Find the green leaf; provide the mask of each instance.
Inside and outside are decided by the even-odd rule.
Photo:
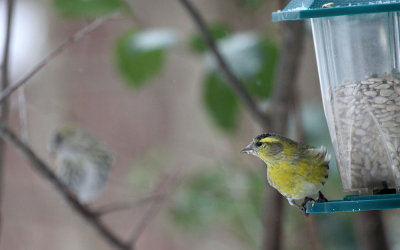
[[[157,178],[163,170],[165,163],[171,161],[171,153],[169,150],[168,146],[160,142],[157,146],[152,148],[145,152],[141,153],[139,157],[135,157],[135,159],[131,166],[130,171],[125,177],[128,182],[130,187],[136,194],[140,194],[143,190],[146,194],[148,192],[151,185],[149,187],[149,183],[154,183]]]
[[[246,81],[246,88],[250,94],[255,96],[261,99],[265,99],[269,97],[272,92],[276,66],[279,56],[279,48],[277,44],[267,39],[263,39],[260,44],[261,49],[262,61],[262,66],[259,72],[252,78]]]
[[[217,41],[226,37],[230,35],[231,34],[231,30],[227,25],[220,23],[214,23],[216,24],[212,24],[208,27],[211,34],[213,38]],[[190,47],[195,51],[201,53],[205,52],[208,48],[200,34],[196,33],[192,37],[190,41]]]
[[[79,18],[96,18],[115,11],[120,8],[124,8],[127,6],[123,0],[53,0],[53,5],[56,11],[61,14],[68,17]]]
[[[179,234],[195,231],[197,236],[200,229],[205,232],[209,228],[226,228],[249,246],[245,249],[257,249],[255,242],[259,241],[257,237],[262,227],[261,220],[261,215],[265,186],[265,180],[263,172],[259,171],[243,175],[243,171],[233,167],[231,163],[226,163],[229,165],[213,166],[209,168],[202,166],[201,171],[189,173],[172,197],[173,201],[168,210],[170,217],[174,225],[183,230]]]
[[[229,67],[235,74],[238,78],[245,80],[249,79],[253,77],[261,70],[262,64],[262,56],[260,44],[260,39],[258,35],[252,32],[239,32],[218,41],[218,47],[221,54],[223,56]],[[209,69],[214,70],[220,69],[219,68],[214,56],[210,52],[205,55],[206,62]]]
[[[182,184],[180,189],[175,196],[173,204],[169,210],[170,215],[174,222],[181,227],[190,229],[194,229],[203,226],[209,225],[225,216],[225,220],[228,214],[233,212],[234,204],[231,193],[229,189],[229,184],[230,178],[220,170],[216,169],[194,174],[186,181]]]
[[[222,128],[228,131],[231,131],[235,129],[237,125],[237,119],[239,112],[239,103],[237,98],[230,88],[226,84],[220,77],[217,73],[210,73],[206,78],[204,84],[204,99],[206,107],[210,114],[213,120]]]
[[[135,87],[139,87],[143,85],[150,79],[160,72],[165,60],[165,49],[173,44],[172,38],[170,37],[165,38],[165,41],[159,42],[159,39],[167,35],[166,31],[154,30],[140,32],[134,31],[130,31],[124,34],[118,39],[116,49],[116,61],[118,69],[126,81],[128,85]]]
[[[279,48],[277,44],[267,38],[261,39],[257,34],[250,32],[239,32],[222,39],[218,43],[218,47],[229,67],[239,79],[243,81],[248,92],[252,95],[261,99],[265,99],[269,97],[272,91],[275,70],[279,55]],[[210,53],[207,53],[205,57],[205,61],[208,68],[212,71],[217,71],[219,68],[215,59]]]

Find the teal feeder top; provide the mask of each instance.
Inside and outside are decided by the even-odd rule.
[[[334,16],[338,16],[360,14],[400,11],[400,0],[379,1],[373,0],[358,0],[354,1],[346,0],[292,0],[283,10],[272,13],[272,21],[274,22],[315,18]]]
[[[316,55],[324,109],[335,155],[343,190],[357,195],[346,196],[341,200],[334,200],[327,202],[308,202],[306,208],[307,213],[351,212],[400,208],[400,24],[400,0],[292,0],[285,8],[272,14],[272,20],[276,22],[291,20],[310,19]]]

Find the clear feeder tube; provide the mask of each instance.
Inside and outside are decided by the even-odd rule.
[[[370,194],[387,189],[400,189],[400,115],[399,30],[399,12],[385,13],[339,16],[311,19],[324,108],[341,178],[343,189],[347,191],[355,191],[361,194]]]

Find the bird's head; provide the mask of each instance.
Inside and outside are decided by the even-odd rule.
[[[286,138],[276,134],[266,133],[255,137],[251,143],[241,150],[241,153],[251,154],[256,156],[260,158],[268,164],[272,164],[275,160],[280,158],[286,144],[288,143]]]
[[[56,152],[66,144],[67,144],[76,137],[79,132],[79,130],[75,127],[71,125],[65,125],[55,130],[50,140],[49,147],[49,152],[52,154],[56,153]]]

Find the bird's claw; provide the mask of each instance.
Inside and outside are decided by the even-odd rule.
[[[288,199],[290,205],[294,206],[304,213],[305,216],[307,217],[309,215],[306,211],[306,203],[311,200],[313,201],[315,200],[309,197],[307,197],[303,200],[305,201],[300,205],[296,203],[293,199]]]
[[[307,213],[305,204],[304,207],[303,205],[300,209],[304,214],[305,217],[308,217],[309,215],[309,213]]]
[[[328,202],[328,199],[323,195],[321,191],[318,192],[318,197],[317,202]]]
[[[303,211],[306,217],[309,215],[306,211],[306,204],[310,201],[315,201],[314,199],[309,197],[305,197],[305,198],[301,206],[302,208],[301,210]]]
[[[309,197],[305,197],[303,202],[301,206],[305,207],[308,202],[310,201],[314,201],[315,203],[315,200],[313,198]]]

